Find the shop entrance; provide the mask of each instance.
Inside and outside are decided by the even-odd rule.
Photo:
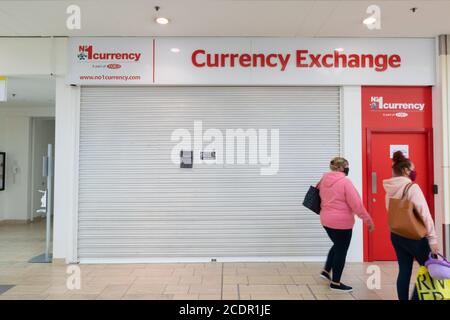
[[[155,261],[168,259],[219,260],[224,258],[245,261],[256,259],[269,261],[279,259],[317,260],[326,255],[331,245],[317,217],[300,204],[312,181],[318,181],[323,173],[328,171],[329,160],[340,152],[340,89],[335,87],[151,87],[115,86],[111,87],[82,87],[80,113],[80,142],[78,226],[78,252],[80,263]],[[261,155],[265,147],[265,138],[258,137],[260,132],[267,132],[267,147],[265,153],[273,155],[270,162],[261,161],[261,156],[253,157],[255,142]],[[181,166],[181,151],[190,151],[189,165]],[[244,138],[227,139],[233,132],[245,133]],[[276,171],[275,159],[279,159],[279,171],[272,175],[261,174]],[[203,155],[214,152],[207,161],[201,162]],[[272,129],[276,129],[280,139],[275,139]],[[216,141],[212,149],[211,141]]]
[[[367,201],[368,205],[368,209],[374,220],[377,229],[369,236],[369,260],[374,261],[389,261],[396,260],[396,256],[390,240],[390,235],[383,184],[383,180],[392,177],[391,161],[392,153],[398,150],[402,150],[406,156],[414,162],[418,174],[416,182],[422,189],[430,207],[431,212],[433,213],[433,171],[431,130],[427,129],[409,130],[374,130],[368,129],[367,133],[368,185],[367,184],[368,196]]]

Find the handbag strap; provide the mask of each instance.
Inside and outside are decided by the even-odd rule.
[[[322,177],[320,180],[316,185],[316,189],[319,189],[319,185],[320,185],[323,179]]]
[[[439,260],[439,257],[443,259],[442,260],[448,263],[447,259],[442,255],[439,253],[436,254],[436,258],[433,257],[434,254],[430,252],[429,257],[429,259],[434,260]]]
[[[407,193],[411,187],[414,183],[409,183],[409,184],[405,186],[402,196],[402,199],[401,197],[402,201],[405,197]]]

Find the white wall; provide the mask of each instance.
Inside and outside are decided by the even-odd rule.
[[[0,75],[12,76],[17,75],[49,75],[53,73],[58,75],[65,74],[67,69],[66,60],[66,54],[67,38],[0,38]]]
[[[362,197],[363,176],[362,175],[362,128],[361,105],[361,86],[344,86],[341,92],[342,109],[343,107],[342,116],[341,128],[343,135],[343,157],[349,161],[350,167],[349,177]],[[349,248],[347,261],[352,262],[363,262],[363,225],[361,220],[357,218],[353,231],[353,236],[350,248]]]
[[[435,222],[438,239],[443,239],[444,237],[442,225],[444,224],[445,209],[444,194],[449,189],[445,186],[446,180],[444,178],[445,174],[444,159],[444,149],[445,143],[443,137],[444,132],[443,127],[443,121],[444,117],[443,110],[444,103],[443,98],[443,86],[446,86],[442,82],[442,73],[441,68],[445,63],[446,55],[437,57],[436,69],[437,79],[436,84],[432,89],[432,115],[433,137],[434,165],[434,184],[438,185],[439,190],[438,194],[434,196],[435,203]],[[436,41],[436,52],[439,52],[439,41]],[[443,248],[440,246],[444,243],[439,242],[441,253]],[[444,65],[444,70],[446,69]]]
[[[450,134],[449,130],[450,126],[450,65],[450,33],[447,37],[447,52],[445,61],[446,69],[446,87],[444,87],[445,94],[443,96],[446,100],[444,105],[443,103],[443,108],[445,108],[446,119],[444,120],[446,123],[446,134],[443,140],[446,145],[445,151],[446,153],[446,162],[443,164],[446,168],[445,172],[446,176],[446,183],[450,182],[450,165],[449,161],[450,155]],[[445,245],[447,258],[450,259],[450,192],[448,191],[445,199],[446,209],[443,213],[444,217],[443,218],[446,235],[446,243]],[[449,188],[449,184],[447,184],[447,191]]]
[[[437,65],[437,85],[433,91],[433,125],[436,126],[434,131],[435,159],[435,174],[436,182],[439,186],[439,193],[436,199],[436,219],[438,238],[441,234],[445,234],[445,240],[444,247],[447,258],[450,258],[450,167],[450,34],[443,38],[445,42],[445,49],[440,53]],[[436,111],[436,107],[441,108]],[[446,230],[442,230],[441,226]]]
[[[29,191],[29,173],[30,122],[29,117],[15,116],[1,116],[0,122],[1,134],[0,150],[6,153],[6,181],[5,190],[0,192],[0,217],[5,220],[27,220],[29,211],[29,203],[28,199]],[[16,167],[17,173],[14,173]]]
[[[80,93],[80,87],[75,87],[67,86],[63,77],[56,78],[56,124],[55,155],[55,178],[54,211],[54,227],[53,258],[65,258],[66,263],[76,262],[77,258],[76,237],[77,224],[78,164],[78,152]]]
[[[53,107],[36,107],[38,108],[16,106],[13,108],[3,105],[0,108],[0,150],[7,153],[6,180],[6,186],[5,190],[0,192],[0,220],[26,220],[30,218],[31,208],[30,188],[31,186],[31,117],[50,117],[54,115]],[[17,174],[13,174],[13,167],[18,167]]]

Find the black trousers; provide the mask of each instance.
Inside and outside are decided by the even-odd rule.
[[[349,246],[351,241],[352,235],[352,229],[341,230],[324,227],[329,237],[333,243],[333,245],[329,251],[324,269],[328,272],[332,271],[332,281],[338,283],[340,282],[343,270],[345,266],[346,258]]]
[[[413,240],[391,233],[391,240],[397,256],[399,268],[399,273],[397,279],[397,292],[399,300],[409,300],[409,287],[411,278],[414,259],[422,266],[424,265],[431,251],[430,247],[426,238],[419,240]],[[415,287],[412,297],[413,300],[418,300],[417,292]]]

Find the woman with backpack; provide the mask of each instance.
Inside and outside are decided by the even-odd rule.
[[[388,210],[393,210],[389,205],[390,199],[404,199],[408,200],[412,203],[426,230],[426,236],[419,240],[416,240],[391,232],[391,241],[396,253],[399,267],[399,271],[397,279],[397,292],[399,300],[409,300],[409,288],[414,258],[422,266],[428,258],[430,253],[437,254],[438,250],[437,238],[433,220],[425,197],[420,187],[414,183],[417,174],[413,162],[405,157],[401,151],[398,151],[393,154],[393,163],[392,167],[393,173],[393,177],[383,181],[383,185],[386,192],[386,206]],[[413,297],[414,300],[418,299],[416,290],[414,290]]]

